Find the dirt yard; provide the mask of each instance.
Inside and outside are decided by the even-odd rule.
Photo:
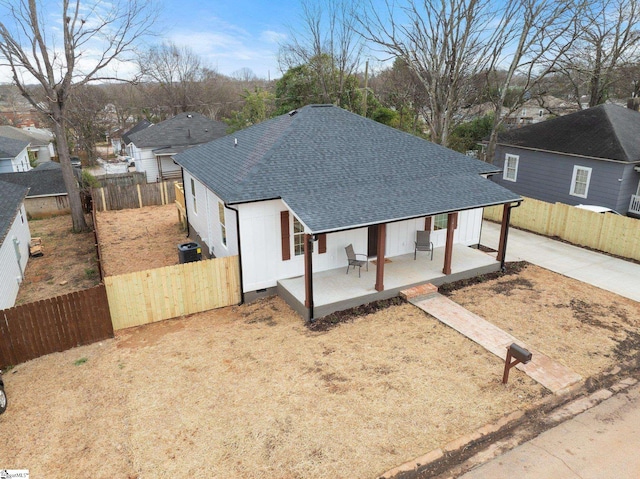
[[[185,232],[181,230],[175,205],[145,207],[140,209],[130,209],[101,212],[97,213],[97,220],[102,259],[105,276],[109,276],[173,265],[178,263],[178,255],[177,246],[188,241]]]
[[[159,477],[328,478],[345,477],[372,478],[390,468],[456,438],[516,408],[525,409],[545,392],[521,372],[515,371],[508,387],[501,386],[502,361],[407,303],[341,325],[327,332],[310,332],[282,300],[273,298],[256,304],[234,307],[127,330],[109,341],[43,357],[16,367],[4,376],[10,403],[7,413],[0,417],[0,448],[3,458],[12,458],[1,467],[29,469],[34,477],[121,477],[128,478]],[[473,363],[459,364],[458,357],[473,357]]]
[[[498,280],[466,287],[451,294],[451,299],[490,321],[586,378],[600,373],[621,361],[640,355],[640,303],[551,272],[530,264],[517,275],[506,276]]]
[[[45,255],[41,257],[33,257],[29,258],[25,272],[25,278],[17,296],[17,305],[48,298],[95,286],[99,283],[99,273],[97,268],[95,242],[93,233],[72,233],[71,215],[64,215],[45,219],[28,221],[32,237],[41,237]]]

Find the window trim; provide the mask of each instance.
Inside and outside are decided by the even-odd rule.
[[[292,233],[293,246],[293,250],[294,256],[300,256],[304,255],[304,234],[305,236],[304,226],[300,220],[294,215],[291,215],[293,219]],[[300,231],[296,231],[296,223],[300,226]],[[299,244],[296,242],[299,241]]]
[[[441,213],[443,214],[438,214],[433,216],[433,220],[432,223],[433,227],[433,231],[447,230],[448,218],[448,214],[446,213]],[[445,220],[444,222],[444,226],[439,225],[439,221],[438,220],[442,218],[443,216]],[[441,219],[440,223],[442,223]]]
[[[220,201],[218,201],[218,207],[219,219],[221,234],[221,242],[226,249],[227,245],[226,219],[226,212],[224,204]]]
[[[570,188],[570,195],[575,196],[582,198],[587,198],[589,189],[592,170],[592,168],[578,165],[574,165],[573,171]],[[587,176],[586,181],[584,194],[578,193],[576,191],[576,183],[578,172],[579,170],[583,170],[587,172]]]
[[[195,186],[195,182],[194,178],[190,178],[191,193],[192,197],[193,209],[194,214],[198,215],[197,206],[197,200]]]
[[[512,182],[516,182],[517,178],[519,163],[519,155],[514,155],[506,152],[505,157],[503,173],[503,180]],[[510,160],[515,160],[515,165],[512,169],[514,173],[512,179],[508,173],[510,169],[508,165]]]

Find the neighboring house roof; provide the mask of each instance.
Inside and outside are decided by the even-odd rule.
[[[12,225],[18,211],[22,204],[27,193],[28,189],[22,186],[0,181],[0,245],[3,243]]]
[[[29,188],[28,197],[67,195],[67,191],[63,180],[61,167],[59,163],[51,162],[46,162],[31,170],[25,172],[7,173],[0,174],[0,181],[7,182]]]
[[[131,143],[130,136],[147,128],[153,124],[145,119],[139,122],[130,129],[122,134],[121,138],[125,145]]]
[[[3,136],[0,136],[0,158],[14,158],[22,152],[29,144],[28,142]]]
[[[0,136],[23,141],[29,143],[32,147],[47,146],[52,141],[52,137],[44,133],[37,131],[30,131],[6,125],[2,125],[0,128]]]
[[[129,135],[130,140],[139,148],[150,148],[185,147],[205,143],[224,136],[227,130],[227,125],[222,122],[212,120],[198,113],[192,112],[185,112],[177,115],[156,125],[152,125],[139,132]]]
[[[313,233],[319,233],[467,209],[521,200],[518,195],[480,176],[497,172],[496,167],[331,105],[310,105],[295,111],[252,126],[228,136],[188,150],[174,157],[175,161],[230,205],[263,200],[281,198]]]
[[[630,162],[640,161],[640,143],[637,138],[640,131],[640,113],[627,108],[611,104],[605,104],[574,113],[499,134],[498,140],[499,144],[598,158]]]

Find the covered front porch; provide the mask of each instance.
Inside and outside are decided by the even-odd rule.
[[[396,296],[400,290],[427,282],[437,285],[500,270],[501,264],[496,259],[496,253],[486,253],[477,249],[457,244],[452,247],[451,274],[443,274],[443,265],[445,261],[445,247],[435,248],[432,262],[428,252],[418,252],[416,261],[413,253],[386,258],[384,269],[384,289],[380,291],[376,290],[376,273],[377,263],[375,258],[370,258],[368,271],[362,266],[360,278],[357,268],[346,273],[346,265],[342,268],[313,273],[313,316],[319,318],[335,312],[371,302]],[[305,304],[305,275],[278,281],[277,291],[305,320],[309,320],[309,309]]]

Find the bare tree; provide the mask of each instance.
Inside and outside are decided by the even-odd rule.
[[[312,70],[323,101],[329,103],[344,101],[349,82],[359,67],[363,48],[363,43],[355,28],[356,20],[354,14],[357,4],[348,0],[302,0],[302,28],[297,30],[292,28],[290,34],[291,40],[280,45],[279,60],[282,72],[306,64]]]
[[[160,45],[151,47],[147,52],[139,57],[139,66],[142,78],[151,83],[160,90],[163,100],[171,109],[173,114],[195,110],[195,105],[203,101],[201,83],[205,74],[201,59],[189,46],[179,46],[172,42],[167,42]]]
[[[603,103],[607,100],[609,88],[615,80],[615,72],[618,67],[628,65],[638,60],[638,49],[640,45],[640,36],[637,29],[640,18],[640,0],[594,0],[586,6],[583,14],[575,18],[578,39],[564,57],[562,64],[562,70],[573,89],[578,105],[582,108],[581,97],[586,94],[589,98],[588,105],[590,107]]]
[[[499,130],[508,116],[519,108],[544,79],[548,75],[556,71],[559,62],[571,47],[576,37],[574,20],[579,17],[582,11],[582,5],[569,1],[543,0],[508,0],[501,14],[499,27],[495,30],[500,34],[493,36],[492,49],[489,53],[490,62],[486,74],[489,95],[494,109],[492,129],[486,153],[486,161],[493,161]],[[518,81],[517,96],[506,105],[507,96],[514,91],[512,87],[514,80]],[[500,66],[505,66],[498,76],[496,71]]]
[[[53,23],[46,6],[36,0],[2,0],[0,4],[0,50],[3,60],[0,65],[11,68],[13,81],[27,100],[36,108],[50,117],[56,137],[64,181],[68,192],[74,231],[83,231],[87,229],[79,192],[70,162],[70,154],[65,133],[66,129],[68,100],[74,89],[93,80],[111,79],[115,76],[109,67],[115,67],[117,61],[125,60],[138,38],[147,33],[155,17],[149,9],[149,4],[141,0],[132,0],[108,2],[97,0],[86,2],[62,0],[58,24]],[[45,97],[41,102],[26,85],[35,80],[41,87]],[[96,58],[90,54],[95,47],[99,49]]]
[[[484,70],[489,62],[490,45],[494,42],[494,23],[497,17],[496,8],[490,0],[445,0],[427,1],[407,0],[399,7],[394,0],[387,0],[384,12],[370,1],[366,9],[358,16],[359,31],[366,39],[376,44],[384,53],[401,58],[416,75],[425,87],[427,101],[423,113],[432,141],[446,145],[450,131],[455,123],[462,101],[480,92],[472,92],[475,84],[472,80],[478,73]]]

